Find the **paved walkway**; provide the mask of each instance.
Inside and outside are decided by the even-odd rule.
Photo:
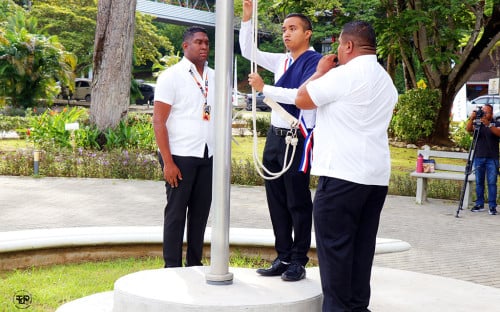
[[[406,270],[462,280],[493,287],[500,288],[500,215],[490,216],[487,212],[473,213],[468,210],[462,210],[459,218],[455,218],[457,202],[431,199],[426,205],[416,205],[413,197],[388,196],[383,212],[378,237],[400,239],[412,244],[409,252],[382,254],[375,257],[375,266]],[[0,232],[31,229],[90,226],[161,226],[165,198],[163,182],[153,181],[86,179],[12,177],[0,176]],[[230,201],[231,211],[230,221],[232,227],[272,228],[269,220],[263,187],[249,187],[232,185]]]

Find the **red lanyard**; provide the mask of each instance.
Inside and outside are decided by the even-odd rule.
[[[207,105],[208,87],[208,72],[206,73],[205,80],[205,91],[204,91],[202,86],[200,82],[199,82],[194,74],[194,73],[191,68],[189,71],[199,88],[203,97],[204,97],[205,101],[204,105]]]
[[[210,104],[209,106],[207,102],[208,92],[208,71],[206,72],[205,79],[205,91],[204,91],[202,86],[200,82],[199,82],[194,74],[194,73],[191,68],[189,71],[199,88],[203,97],[204,97],[205,101],[203,107],[202,119],[206,121],[210,121]]]

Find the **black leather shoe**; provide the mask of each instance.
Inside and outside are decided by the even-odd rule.
[[[305,270],[304,266],[301,265],[296,263],[291,263],[288,268],[281,276],[282,280],[287,281],[298,281],[305,278],[306,274],[306,270]]]
[[[261,268],[256,271],[259,274],[263,276],[277,276],[281,275],[288,269],[289,265],[288,263],[283,262],[278,258],[277,257],[272,263],[270,267],[265,269]]]

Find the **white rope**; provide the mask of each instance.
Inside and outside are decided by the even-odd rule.
[[[280,114],[284,119],[290,123],[291,130],[286,134],[285,141],[286,145],[285,154],[282,170],[278,172],[271,172],[263,165],[258,154],[258,142],[256,122],[256,91],[252,86],[252,107],[253,129],[253,159],[256,170],[261,177],[267,180],[272,180],[280,177],[291,167],[298,142],[297,133],[298,124],[299,124],[298,120],[283,109],[279,104],[272,100],[267,98],[264,99],[264,103]],[[256,56],[257,54],[258,32],[257,5],[258,0],[254,0],[252,10],[253,40],[250,64],[251,62],[251,72],[256,74],[257,70]],[[292,147],[291,159],[288,159],[288,155],[290,144]]]

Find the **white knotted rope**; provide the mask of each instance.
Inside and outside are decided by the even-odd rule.
[[[283,119],[289,122],[291,130],[287,134],[285,138],[286,147],[285,152],[285,156],[282,170],[278,172],[271,172],[263,165],[258,154],[258,142],[256,122],[256,91],[252,86],[252,107],[253,129],[253,158],[255,167],[259,175],[266,180],[272,180],[280,177],[291,167],[298,142],[297,133],[299,122],[295,117],[291,115],[277,103],[271,99],[265,98],[264,103],[271,107],[271,109],[276,111]],[[257,70],[256,55],[257,55],[258,35],[257,0],[253,0],[252,14],[253,34],[253,40],[250,63],[251,63],[251,72],[256,74]],[[288,159],[288,153],[290,145],[293,147],[290,159]]]

